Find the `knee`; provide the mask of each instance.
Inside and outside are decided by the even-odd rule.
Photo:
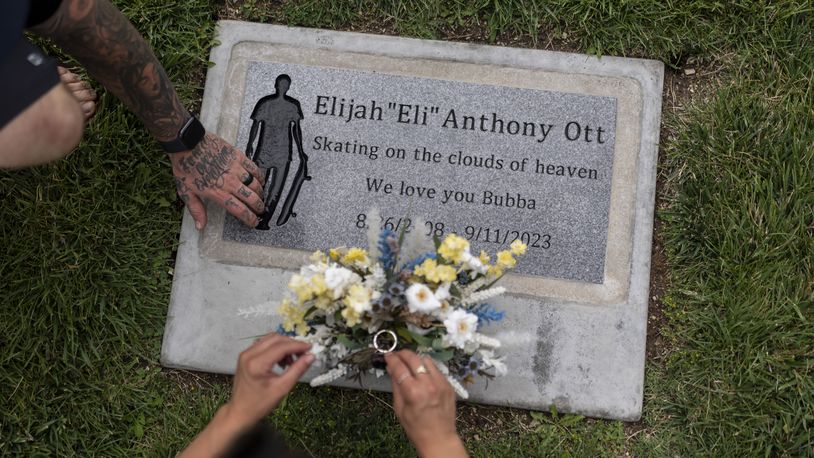
[[[51,146],[45,154],[45,162],[49,162],[67,156],[79,143],[83,136],[85,124],[85,119],[80,107],[74,100],[70,99],[58,110],[47,114],[44,118],[41,118],[42,126],[42,131],[45,136],[44,142]]]
[[[84,129],[84,116],[78,104],[62,85],[58,85],[0,130],[0,143],[6,146],[0,157],[0,167],[9,168],[19,168],[52,162],[66,156],[76,147],[81,140]]]

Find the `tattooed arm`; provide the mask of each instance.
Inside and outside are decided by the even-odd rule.
[[[173,141],[190,115],[182,105],[165,72],[145,40],[120,11],[107,0],[63,0],[57,12],[45,22],[31,31],[48,37],[83,64],[90,73],[137,115],[158,141]],[[179,195],[185,202],[200,231],[206,223],[206,215],[203,199],[213,200],[247,225],[254,227],[258,221],[256,214],[263,211],[263,203],[259,195],[262,189],[260,170],[241,153],[215,134],[207,132],[204,138],[193,150],[169,155]],[[249,186],[244,186],[241,181],[249,178],[249,173],[255,178]]]

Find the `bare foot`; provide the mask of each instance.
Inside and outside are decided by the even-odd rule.
[[[97,95],[88,82],[84,81],[80,77],[64,67],[58,65],[57,69],[61,80],[77,100],[84,114],[86,122],[90,120],[94,115],[96,111],[96,101]]]

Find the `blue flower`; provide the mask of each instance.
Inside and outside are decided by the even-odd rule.
[[[377,245],[380,253],[379,260],[385,270],[389,270],[393,268],[395,263],[396,257],[398,253],[398,241],[396,233],[391,230],[386,229],[381,232]]]
[[[479,304],[470,308],[469,311],[478,317],[478,326],[502,320],[505,316],[505,312],[496,310],[491,304]]]
[[[373,312],[390,312],[397,302],[394,297],[386,293],[381,295],[378,299],[373,302]]]
[[[405,270],[414,270],[417,266],[422,264],[426,259],[432,259],[434,260],[438,258],[435,252],[427,252],[417,257],[411,261],[405,264],[403,268]]]
[[[389,287],[387,289],[390,295],[397,297],[403,295],[405,291],[405,287],[406,286],[401,283],[391,283]]]
[[[477,375],[483,364],[483,363],[480,357],[475,355],[472,355],[467,363],[464,368],[465,375]]]
[[[296,333],[292,331],[293,332],[288,332],[284,329],[282,324],[279,324],[277,328],[276,333],[281,335],[288,336],[294,336]]]

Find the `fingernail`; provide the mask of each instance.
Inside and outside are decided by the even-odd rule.
[[[201,223],[197,221],[195,223],[196,229],[200,231],[202,228],[203,227]]]
[[[308,363],[310,364],[311,363],[315,360],[315,355],[311,353],[307,353],[304,357],[304,360]]]

